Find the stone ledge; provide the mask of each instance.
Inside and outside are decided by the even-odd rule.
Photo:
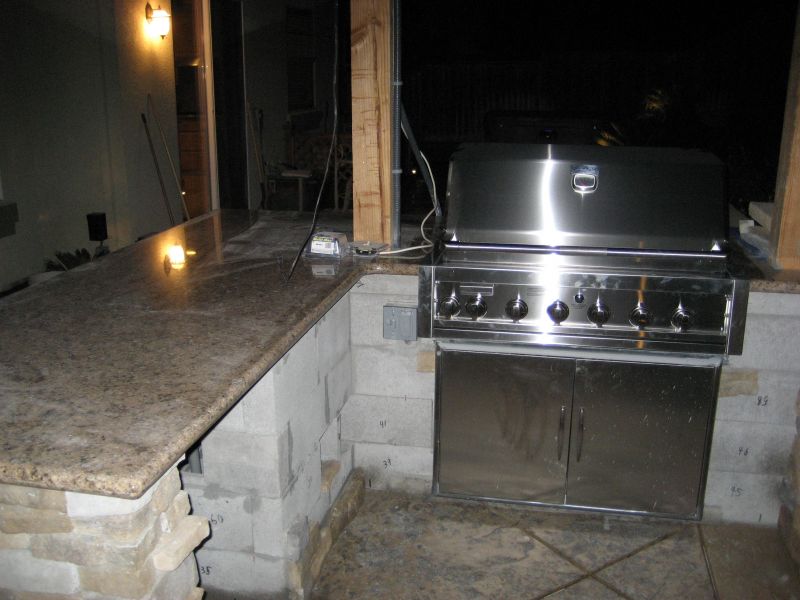
[[[322,523],[313,525],[310,529],[308,542],[297,561],[290,563],[288,571],[289,590],[292,598],[298,599],[307,598],[320,572],[323,563],[330,549],[346,526],[355,516],[363,502],[365,490],[365,475],[361,469],[354,469]]]
[[[194,515],[184,517],[172,532],[164,535],[153,553],[153,564],[159,571],[171,571],[177,568],[186,558],[210,533],[208,519]]]
[[[66,513],[66,502],[65,493],[60,491],[41,489],[5,484],[0,484],[0,503],[38,509],[49,509],[61,512]]]
[[[73,521],[63,512],[50,509],[40,509],[4,504],[0,504],[0,532],[11,534],[27,533],[31,534],[46,533],[64,533],[71,532],[74,528]]]

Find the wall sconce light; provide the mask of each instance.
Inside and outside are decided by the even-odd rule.
[[[170,30],[171,15],[161,8],[160,5],[154,10],[148,1],[146,5],[146,19],[148,30],[152,35],[159,35],[163,40]]]
[[[184,269],[187,264],[187,257],[194,256],[197,254],[197,250],[188,249],[184,250],[184,247],[180,243],[175,243],[167,248],[166,253],[163,259],[163,265],[166,274],[169,274],[171,270],[179,271]]]
[[[186,263],[186,255],[183,247],[180,244],[176,244],[169,247],[166,256],[171,268],[177,270],[183,269]]]

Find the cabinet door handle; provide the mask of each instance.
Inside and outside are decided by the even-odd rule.
[[[564,435],[565,426],[566,406],[562,405],[560,413],[558,430],[557,437],[557,460],[561,461],[563,451]]]
[[[579,412],[578,429],[578,442],[577,451],[576,462],[580,461],[582,453],[582,449],[584,437],[584,408],[580,408]]]

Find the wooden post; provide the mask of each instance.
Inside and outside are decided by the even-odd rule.
[[[352,135],[353,167],[353,214],[354,240],[391,243],[391,10],[391,0],[351,0]]]
[[[779,162],[776,184],[775,202],[771,232],[771,258],[774,265],[787,270],[800,270],[800,8],[796,23],[788,84]]]

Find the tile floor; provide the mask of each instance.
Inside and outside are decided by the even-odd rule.
[[[382,600],[516,599],[589,600],[636,599],[800,599],[799,568],[789,558],[774,528],[725,524],[718,525],[577,513],[536,510],[526,507],[408,496],[398,493],[370,491],[360,511],[330,551],[311,597],[317,600],[359,599]]]

